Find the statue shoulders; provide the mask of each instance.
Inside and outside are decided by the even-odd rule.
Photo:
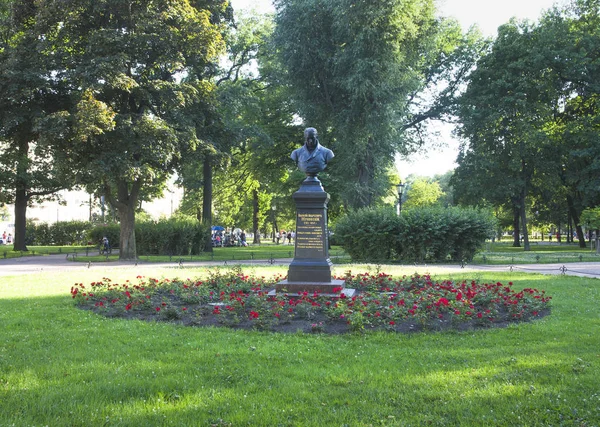
[[[290,157],[291,157],[291,159],[297,162],[301,154],[304,147],[300,147],[300,148],[293,150]]]
[[[328,161],[335,156],[332,150],[325,147],[321,147],[322,151],[323,149],[323,154],[327,161]]]

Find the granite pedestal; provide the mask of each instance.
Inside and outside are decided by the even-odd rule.
[[[344,280],[332,280],[332,264],[329,258],[329,236],[327,224],[327,206],[329,199],[329,194],[325,192],[319,180],[314,176],[308,176],[303,182],[299,190],[293,194],[297,212],[295,246],[295,257],[289,266],[287,279],[276,284],[276,291],[285,291],[289,293],[305,292],[316,292],[335,295],[344,289]]]

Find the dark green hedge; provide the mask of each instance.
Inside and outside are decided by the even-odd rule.
[[[119,246],[120,232],[120,227],[118,223],[109,223],[111,224],[98,225],[90,229],[88,233],[89,239],[90,242],[95,245],[99,245],[103,237],[107,237],[109,241],[111,247],[116,248]],[[137,229],[137,223],[136,225],[136,231]]]
[[[86,221],[67,221],[55,223],[51,225],[44,223],[36,224],[32,222],[28,222],[26,228],[26,244],[38,246],[47,246],[84,245],[89,241],[88,232],[90,228],[90,223]]]
[[[367,261],[374,262],[387,260],[440,262],[449,261],[461,262],[472,259],[476,252],[493,233],[495,228],[495,220],[489,212],[470,208],[453,207],[449,208],[436,207],[416,208],[403,211],[400,217],[389,207],[367,208],[355,211],[339,219],[334,229],[335,239],[355,261]]]
[[[204,243],[210,235],[210,230],[194,219],[174,218],[157,222],[152,221],[136,222],[136,247],[138,255],[181,255],[198,254],[203,248]],[[99,245],[104,235],[109,239],[110,245],[114,248],[119,246],[120,232],[119,224],[100,225],[94,226],[89,222],[83,221],[72,221],[50,224],[45,223],[37,224],[31,222],[27,223],[26,244],[34,246],[71,245],[83,245],[88,244]]]
[[[210,234],[209,228],[203,225],[194,219],[173,218],[166,221],[156,222],[147,222],[136,224],[136,244],[138,255],[197,255],[204,249],[204,245]]]
[[[199,254],[204,248],[204,243],[210,234],[210,230],[194,219],[171,218],[171,219],[159,221],[136,222],[135,232],[136,236],[136,249],[138,255],[179,255]],[[112,247],[118,247],[119,237],[119,225],[110,225],[108,226],[98,226],[91,230],[91,238],[97,243],[104,235],[108,237]]]
[[[398,245],[397,240],[399,236],[399,223],[398,218],[393,209],[385,208],[364,208],[350,213],[339,219],[333,230],[335,244],[342,246],[353,260],[383,261],[397,258],[395,249]]]

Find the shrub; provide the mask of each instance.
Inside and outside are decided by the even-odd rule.
[[[138,221],[135,226],[136,246],[138,255],[174,255],[179,256],[192,254],[196,255],[200,253],[203,243],[210,232],[208,228],[192,218],[177,217],[159,221]],[[92,242],[99,242],[103,236],[107,236],[113,248],[119,245],[120,229],[118,224],[96,226],[89,232]]]
[[[86,221],[69,221],[59,222],[52,224],[44,223],[36,224],[28,220],[26,228],[26,244],[31,245],[49,246],[52,245],[62,246],[69,245],[81,245],[85,244],[87,240],[90,223]]]
[[[99,225],[92,228],[88,233],[88,237],[90,242],[94,244],[99,244],[104,236],[106,236],[110,243],[111,247],[118,247],[118,243],[120,239],[120,227],[118,223],[116,224],[109,224]]]
[[[408,209],[399,218],[389,206],[381,208],[366,208],[352,212],[341,218],[335,226],[335,235],[339,243],[355,261],[380,261],[385,260],[422,261],[445,261],[449,260],[461,262],[472,259],[475,253],[492,234],[495,226],[495,221],[489,212],[468,208],[453,207],[449,208],[435,207],[424,207]]]
[[[370,261],[381,261],[395,258],[394,250],[401,246],[398,241],[400,233],[400,224],[397,216],[392,208],[385,207],[383,208],[366,208],[351,212],[339,219],[334,228],[336,243],[344,247],[345,251],[355,260]]]
[[[495,226],[495,220],[489,212],[471,208],[453,207],[448,208],[436,207],[413,208],[404,212],[401,218],[401,234],[399,240],[402,246],[396,249],[400,255],[400,259],[410,261],[443,261],[450,260],[460,262],[472,259],[478,249],[482,246],[486,239],[492,236]]]

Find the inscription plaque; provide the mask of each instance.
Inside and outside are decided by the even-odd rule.
[[[295,257],[302,258],[324,257],[326,248],[325,243],[325,237],[327,234],[327,230],[324,213],[297,212]]]

